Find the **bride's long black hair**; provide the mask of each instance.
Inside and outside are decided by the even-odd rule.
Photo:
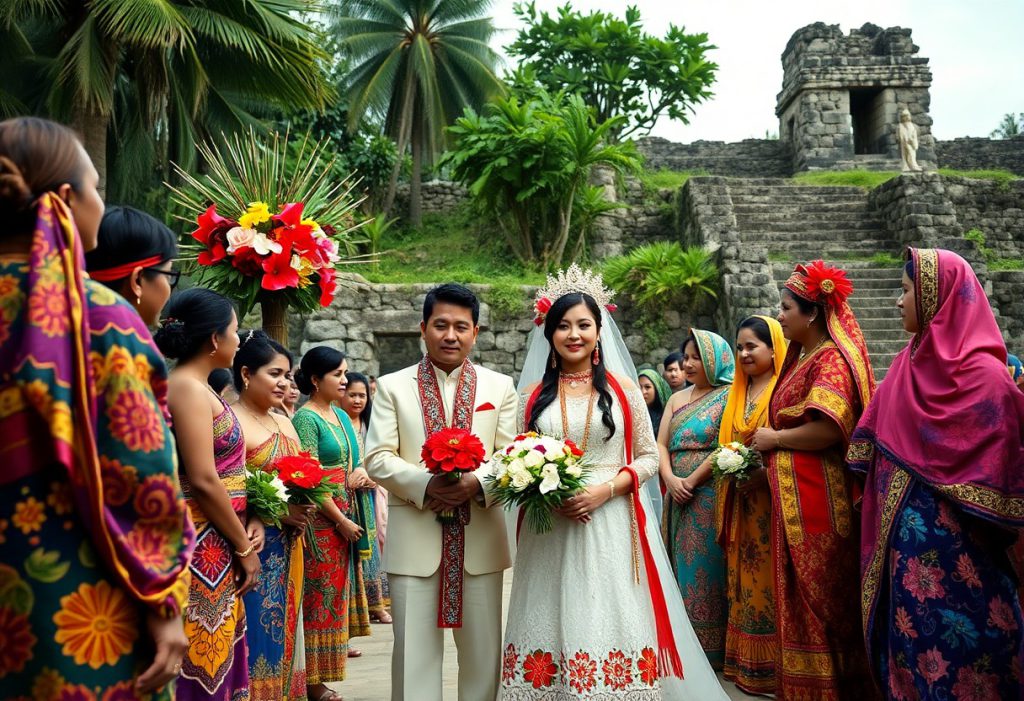
[[[550,354],[555,358],[554,368],[548,361],[541,383],[541,390],[532,409],[528,429],[537,431],[537,419],[546,408],[557,400],[562,360],[552,344],[553,335],[568,310],[580,304],[585,304],[594,317],[597,328],[600,333],[602,325],[600,308],[594,298],[584,293],[571,293],[562,296],[553,303],[546,317],[543,334],[549,345]],[[592,384],[598,393],[597,405],[602,415],[602,422],[608,429],[607,440],[613,436],[616,429],[611,410],[612,398],[608,387],[607,370],[602,358],[598,365],[593,366]],[[623,411],[629,411],[628,407],[623,407]],[[596,348],[600,349],[600,340]]]

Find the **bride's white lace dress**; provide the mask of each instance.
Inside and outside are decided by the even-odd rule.
[[[666,589],[675,640],[683,663],[684,679],[658,677],[658,648],[653,608],[642,556],[639,564],[640,584],[635,583],[629,498],[618,495],[593,512],[591,522],[583,524],[556,516],[553,531],[539,536],[524,526],[520,534],[504,643],[500,698],[508,701],[573,699],[646,701],[658,699],[703,701],[726,698],[685,616],[677,589]],[[599,408],[594,407],[585,459],[594,468],[587,483],[603,484],[616,476],[624,464],[623,410],[613,393],[613,415],[617,429],[609,441]],[[642,482],[658,474],[658,451],[642,397],[635,385],[625,387],[634,426],[632,467]],[[566,399],[569,438],[580,444],[583,438],[589,398],[579,397]],[[536,427],[544,434],[563,438],[561,411],[557,400],[540,414]],[[667,566],[664,548],[655,528],[648,528],[652,550],[661,550],[660,559]],[[529,396],[521,397],[520,426]]]

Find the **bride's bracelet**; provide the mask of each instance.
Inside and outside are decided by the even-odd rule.
[[[614,481],[610,480],[606,483],[609,487],[610,493],[609,500],[610,500],[615,497],[615,488]]]

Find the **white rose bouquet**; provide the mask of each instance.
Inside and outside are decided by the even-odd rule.
[[[589,469],[582,461],[583,451],[570,440],[560,440],[534,432],[517,435],[512,443],[492,457],[498,464],[496,471],[484,479],[494,498],[508,509],[518,506],[524,508],[526,524],[539,535],[552,530],[552,511],[562,506],[563,502],[584,488]]]
[[[761,458],[759,452],[739,442],[735,441],[721,445],[711,457],[713,476],[718,479],[731,478],[740,481],[749,478],[751,472],[761,466]]]

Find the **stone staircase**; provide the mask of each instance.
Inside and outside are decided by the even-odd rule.
[[[742,244],[762,244],[768,247],[774,280],[780,286],[790,274],[795,263],[821,258],[846,270],[855,288],[850,303],[864,332],[876,377],[881,380],[895,356],[909,340],[894,306],[902,275],[901,267],[874,262],[869,259],[879,252],[899,257],[900,245],[885,236],[878,218],[869,208],[867,192],[857,187],[799,185],[790,180],[771,178],[729,180],[729,188],[739,236]]]

